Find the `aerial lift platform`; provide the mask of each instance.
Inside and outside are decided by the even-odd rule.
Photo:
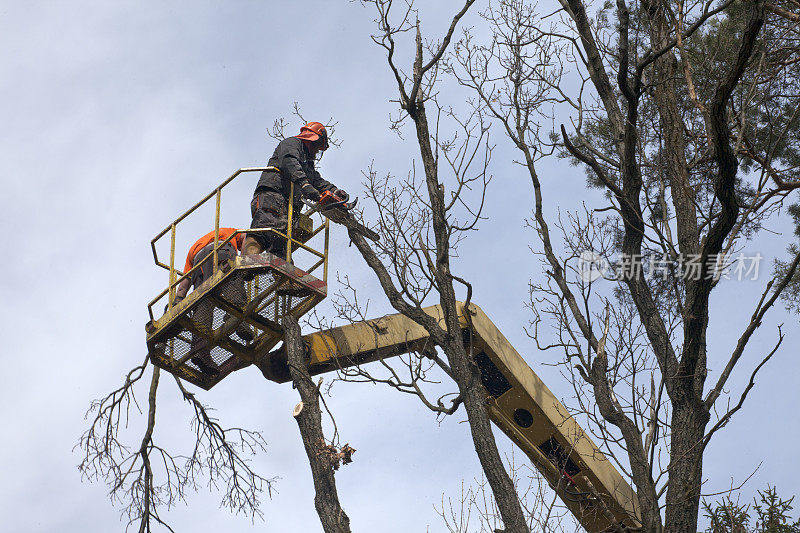
[[[218,234],[221,190],[241,173],[263,171],[264,167],[240,169],[210,194],[155,237],[151,243],[156,264],[169,271],[169,286],[148,304],[147,342],[153,364],[208,390],[233,371],[255,364],[266,378],[281,384],[290,380],[285,351],[272,349],[283,339],[283,321],[286,316],[300,317],[326,297],[329,221],[324,215],[316,228],[309,217],[290,211],[287,235],[288,249],[285,259],[268,253],[252,256],[238,256],[215,270],[214,275],[174,307],[170,302],[163,316],[155,320],[152,309],[166,298],[171,302],[177,283],[192,273],[175,270],[175,226],[204,203],[216,199],[215,230]],[[479,307],[459,303],[461,334],[480,371],[491,419],[529,458],[588,533],[639,530],[640,526],[637,495],[576,421]],[[413,352],[425,353],[433,348],[429,333],[421,326],[404,315],[396,314],[305,335],[303,339],[308,349],[310,374],[315,375]],[[196,349],[208,349],[219,371],[210,375],[191,361]],[[317,259],[306,271],[292,264],[292,250],[301,249]],[[156,242],[170,233],[170,265],[161,262],[156,251]],[[236,333],[242,323],[254,329],[254,338],[247,342]],[[213,309],[213,322],[195,319],[201,306]],[[444,323],[441,306],[427,307],[424,312]],[[322,252],[306,244],[319,234],[325,235]],[[246,299],[234,296],[233,284],[245,284]],[[215,238],[214,264],[217,250],[227,242]],[[310,274],[322,268],[322,280]],[[254,229],[240,232],[275,231]],[[291,223],[294,216],[300,217],[296,224]]]

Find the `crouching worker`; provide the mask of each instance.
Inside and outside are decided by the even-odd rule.
[[[191,270],[195,265],[199,265],[189,277],[185,278],[177,285],[173,306],[185,298],[191,285],[195,290],[205,281],[213,276],[214,268],[212,255],[214,251],[214,232],[212,231],[197,240],[188,252],[184,272]],[[192,335],[190,351],[195,353],[190,359],[203,373],[218,374],[218,368],[210,352],[212,343],[205,337],[212,337],[213,311],[214,307],[210,299],[203,299],[195,308],[192,315],[192,321],[206,336]],[[244,283],[240,274],[235,274],[223,286],[222,295],[236,307],[243,308],[246,302]],[[237,255],[245,236],[240,233],[217,249],[217,264],[222,265]],[[235,330],[237,335],[246,343],[252,341],[253,335],[251,328],[245,323],[240,323]],[[220,243],[238,231],[233,228],[219,228],[218,237]],[[226,312],[224,320],[229,318]]]
[[[251,202],[252,228],[272,228],[286,235],[288,227],[288,209],[291,193],[291,184],[294,184],[294,213],[299,213],[302,206],[302,198],[318,201],[323,191],[330,191],[340,199],[349,200],[347,193],[321,177],[314,165],[317,154],[325,151],[328,147],[328,136],[325,128],[320,122],[310,122],[302,127],[299,135],[285,139],[279,143],[268,163],[270,167],[261,174]],[[256,254],[266,251],[286,258],[286,240],[271,232],[248,235],[244,242],[242,253],[246,255]]]

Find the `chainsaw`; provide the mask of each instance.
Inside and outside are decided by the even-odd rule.
[[[302,200],[310,209],[305,215],[310,216],[317,212],[335,222],[343,225],[350,229],[353,229],[367,238],[374,241],[379,241],[379,235],[375,232],[357,221],[350,212],[356,206],[358,199],[348,202],[349,198],[335,195],[332,191],[327,190],[322,192],[319,201],[314,202],[305,198]]]
[[[330,189],[322,192],[318,204],[321,210],[326,211],[330,209],[339,208],[349,211],[353,209],[357,203],[358,199],[357,197],[353,202],[348,202],[349,197],[342,197],[335,195]]]

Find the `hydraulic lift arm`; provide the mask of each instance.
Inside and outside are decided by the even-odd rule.
[[[462,311],[460,319],[465,345],[470,346],[481,375],[491,419],[530,459],[589,533],[634,530],[640,527],[638,501],[635,493],[610,462],[497,328],[478,306],[471,304],[467,314],[463,313],[464,306],[459,304]],[[397,314],[306,335],[303,339],[309,349],[309,372],[317,374],[415,351],[424,352],[432,347],[428,333],[423,327],[403,315]],[[280,349],[255,362],[266,378],[282,383],[289,380],[285,357]],[[424,311],[444,323],[441,306],[430,306]]]

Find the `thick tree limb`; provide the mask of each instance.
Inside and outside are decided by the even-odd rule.
[[[727,106],[732,93],[738,83],[751,56],[759,33],[764,23],[764,0],[758,0],[752,4],[752,11],[745,30],[735,64],[722,80],[715,93],[710,108],[712,141],[718,170],[714,183],[714,193],[721,206],[720,216],[710,229],[703,245],[700,260],[702,266],[700,279],[692,284],[691,290],[687,294],[687,313],[684,330],[684,348],[680,372],[680,376],[695,376],[693,393],[699,401],[705,372],[697,373],[697,364],[705,355],[705,331],[708,319],[708,299],[713,286],[713,278],[707,276],[708,258],[719,253],[737,220],[739,207],[735,192],[735,181],[739,163],[730,144],[730,132],[728,123]]]
[[[321,411],[319,405],[319,391],[307,371],[304,349],[300,329],[296,318],[288,315],[284,319],[284,341],[290,373],[302,400],[302,408],[294,414],[299,428],[311,468],[316,493],[315,498],[315,506],[325,533],[350,533],[349,518],[340,504],[334,476],[334,468],[322,428]]]
[[[575,22],[586,56],[589,74],[602,101],[609,118],[612,124],[617,142],[621,142],[623,131],[623,118],[607,73],[593,33],[585,7],[581,0],[558,0]]]

